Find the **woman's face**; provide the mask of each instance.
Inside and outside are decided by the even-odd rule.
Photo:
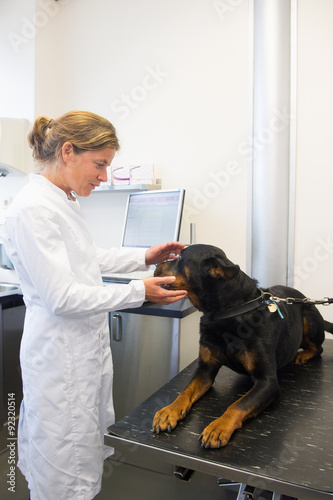
[[[63,145],[62,163],[60,173],[63,186],[59,186],[69,195],[72,190],[79,196],[89,196],[92,191],[103,182],[107,182],[107,173],[106,169],[111,163],[115,155],[116,150],[112,148],[106,148],[94,151],[88,151],[81,153],[75,153],[72,144],[68,142]]]

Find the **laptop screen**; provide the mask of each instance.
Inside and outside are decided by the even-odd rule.
[[[172,190],[149,191],[134,193],[130,193],[128,200],[122,242],[122,247],[139,247],[148,248],[154,245],[171,241],[178,241],[180,232],[185,193],[185,189],[174,189]]]

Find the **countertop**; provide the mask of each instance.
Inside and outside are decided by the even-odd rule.
[[[0,296],[0,306],[4,309],[24,305],[23,297],[21,293],[17,294],[11,294]]]
[[[183,318],[197,310],[191,303],[188,298],[184,298],[172,304],[166,305],[148,302],[144,302],[140,307],[136,308],[124,309],[118,312],[124,312],[128,313],[146,315],[150,315],[164,317],[179,318]]]
[[[105,435],[105,443],[116,448],[117,453],[124,453],[130,446],[136,450],[136,455],[143,460],[151,459],[152,463],[157,460],[265,489],[307,500],[333,498],[333,448],[332,444],[333,428],[333,340],[325,340],[323,354],[302,367],[288,366],[279,373],[281,396],[256,418],[246,422],[241,430],[235,432],[228,445],[218,450],[206,450],[199,447],[198,439],[204,427],[224,412],[228,406],[246,392],[252,385],[249,377],[238,374],[222,366],[212,389],[195,404],[186,418],[170,433],[153,434],[151,430],[153,416],[157,410],[173,401],[189,381],[196,367],[195,361],[130,414],[109,428],[109,433]]]

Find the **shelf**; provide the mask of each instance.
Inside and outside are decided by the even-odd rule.
[[[141,191],[158,190],[162,189],[160,184],[152,185],[144,184],[140,184],[138,185],[110,185],[100,186],[94,189],[92,192],[122,192]]]

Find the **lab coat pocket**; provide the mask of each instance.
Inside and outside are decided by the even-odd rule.
[[[80,402],[86,407],[91,409],[99,405],[101,384],[102,364],[102,349],[100,335],[95,334],[95,338],[91,342],[85,343],[80,342],[77,347],[74,359],[75,363],[76,381]]]

